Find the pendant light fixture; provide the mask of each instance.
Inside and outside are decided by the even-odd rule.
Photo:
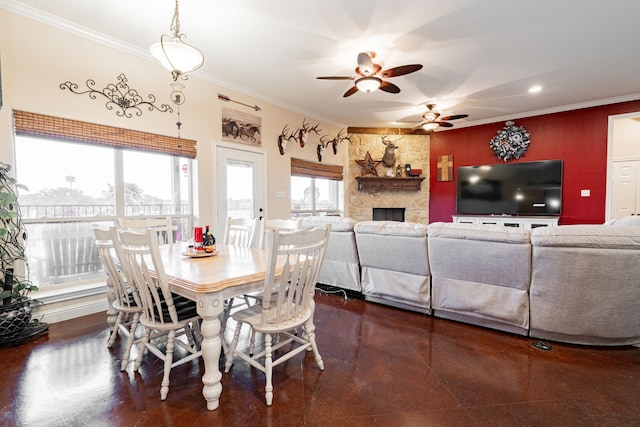
[[[204,63],[204,55],[200,50],[184,42],[185,34],[180,33],[179,10],[178,0],[176,0],[174,13],[170,27],[171,35],[163,34],[158,42],[151,46],[150,50],[153,56],[159,60],[164,67],[171,71],[174,82],[179,78],[186,79],[186,74],[194,71],[200,68]]]

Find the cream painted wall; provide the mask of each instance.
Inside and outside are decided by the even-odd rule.
[[[0,8],[0,55],[4,104],[0,114],[0,161],[13,164],[13,135],[11,110],[15,109],[177,137],[176,114],[144,110],[140,117],[127,118],[119,117],[105,106],[106,100],[91,100],[88,95],[78,95],[60,89],[60,84],[66,81],[78,84],[83,89],[88,78],[95,81],[95,88],[100,90],[110,83],[116,83],[118,74],[125,73],[130,87],[137,90],[144,97],[153,93],[158,103],[170,103],[171,81],[170,73],[145,52],[124,51],[8,11]],[[295,131],[304,119],[313,124],[318,123],[315,119],[222,87],[195,74],[184,83],[186,102],[180,107],[182,127],[181,137],[197,140],[196,222],[201,218],[208,220],[214,216],[214,203],[213,144],[221,140],[221,111],[224,106],[260,116],[262,121],[262,147],[267,163],[267,218],[290,217],[290,157],[297,157],[317,162],[316,147],[319,137],[312,134],[305,148],[291,142],[284,156],[279,155],[277,138],[285,124]],[[323,163],[347,166],[349,149],[343,148],[335,156],[331,150],[327,150]],[[262,111],[256,112],[243,106],[218,100],[218,92],[235,100],[260,107]],[[337,124],[320,123],[322,134],[334,135],[343,127]],[[285,191],[286,198],[276,198],[276,191]],[[242,144],[229,143],[242,148]]]
[[[117,83],[117,77],[124,72],[130,87],[137,90],[141,96],[154,95],[158,104],[170,103],[171,75],[145,51],[115,44],[110,41],[95,40],[0,8],[0,68],[4,106],[0,110],[0,161],[14,165],[12,110],[14,109],[177,137],[177,115],[143,109],[141,117],[123,118],[106,108],[106,99],[90,99],[88,95],[78,95],[60,89],[60,84],[68,81],[78,84],[81,90],[89,78],[95,81],[95,89],[101,90],[110,83]],[[267,169],[266,196],[267,218],[284,218],[290,216],[290,160],[292,156],[316,162],[316,147],[319,137],[312,135],[304,149],[291,142],[284,156],[279,155],[277,138],[286,123],[293,131],[301,125],[305,115],[245,95],[218,85],[194,73],[185,83],[186,102],[180,107],[183,138],[196,140],[198,151],[195,168],[195,221],[209,221],[215,217],[214,176],[212,168],[215,163],[213,145],[221,142],[221,111],[223,106],[241,111],[246,107],[218,100],[217,96],[220,92],[234,100],[262,107],[260,112],[248,111],[262,118],[262,151],[265,155]],[[53,323],[105,310],[107,306],[104,283],[69,290],[67,295],[48,295],[46,291],[37,292],[35,297],[45,305],[34,307],[34,315],[49,323]],[[328,149],[323,163],[348,166],[348,148],[341,148],[336,156]],[[343,127],[338,124],[319,123],[323,134],[333,136]],[[285,191],[285,198],[275,198],[276,191]],[[307,122],[318,123],[313,117],[306,117]],[[232,146],[248,147],[238,143],[226,143]],[[234,60],[232,55],[224,60]]]
[[[640,118],[622,118],[614,120],[613,125],[613,131],[612,160],[640,159]]]

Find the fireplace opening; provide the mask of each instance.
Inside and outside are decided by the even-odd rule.
[[[404,222],[405,218],[405,208],[373,208],[373,221],[395,221]]]

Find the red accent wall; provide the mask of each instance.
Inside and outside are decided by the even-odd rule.
[[[640,100],[513,120],[516,126],[523,126],[530,134],[530,144],[526,153],[518,160],[511,160],[510,163],[563,159],[562,209],[559,224],[595,224],[605,222],[608,121],[609,116],[640,111]],[[432,133],[430,146],[431,156],[429,212],[430,222],[451,222],[456,212],[456,191],[457,167],[463,166],[502,163],[489,146],[490,141],[505,125],[505,121],[491,124]],[[442,155],[453,155],[454,181],[437,182],[437,158]],[[590,189],[591,197],[580,197],[581,189]]]

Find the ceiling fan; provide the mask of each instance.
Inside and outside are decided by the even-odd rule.
[[[414,129],[420,128],[421,127],[426,130],[433,130],[439,127],[445,127],[449,128],[455,126],[448,121],[465,118],[468,117],[468,114],[460,114],[440,117],[440,113],[435,109],[437,105],[433,104],[427,104],[428,111],[423,114],[422,117],[424,120],[417,126]]]
[[[354,80],[354,86],[344,93],[343,97],[351,96],[359,90],[368,93],[375,91],[377,89],[391,93],[400,93],[400,88],[394,84],[382,79],[405,75],[420,70],[423,66],[420,64],[416,64],[400,66],[383,70],[381,65],[373,62],[373,58],[376,56],[375,52],[360,52],[357,58],[357,66],[355,69],[356,76],[333,76],[317,77],[317,79],[332,80]]]

